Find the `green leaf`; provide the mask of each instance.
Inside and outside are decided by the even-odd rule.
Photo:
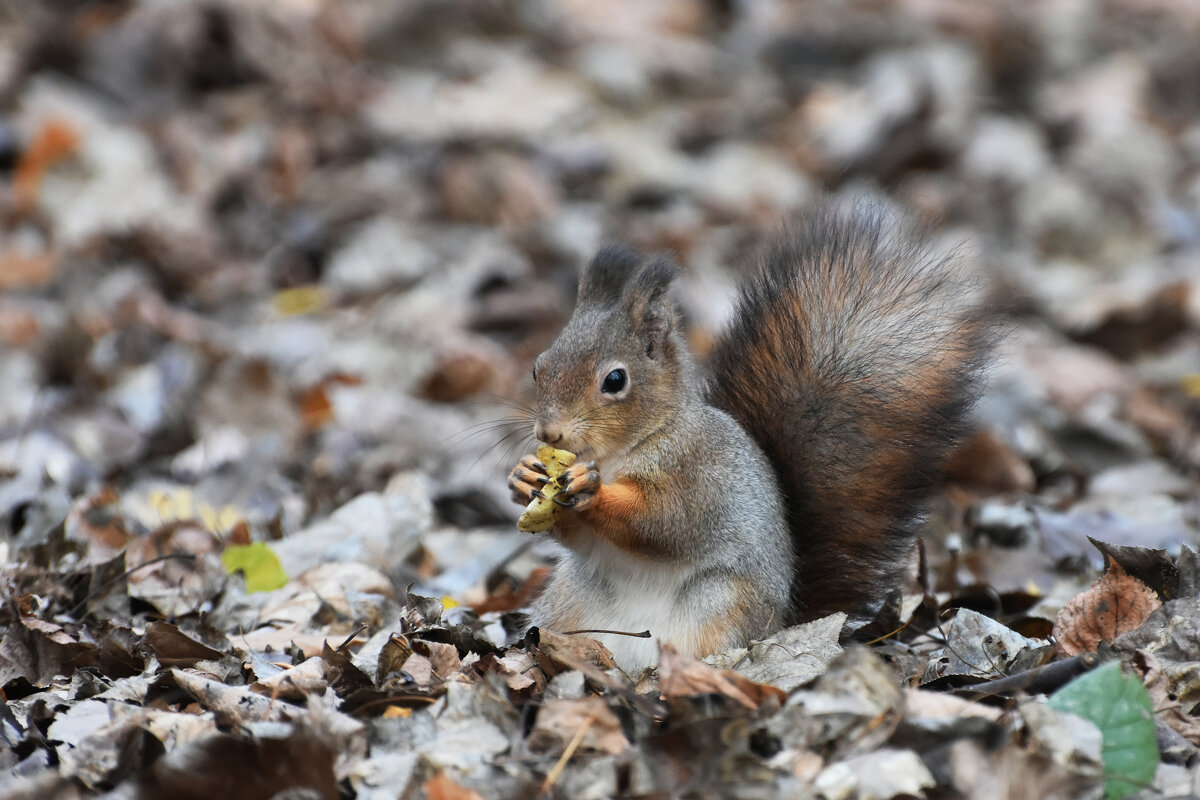
[[[1097,725],[1103,735],[1102,754],[1106,775],[1105,800],[1125,797],[1138,791],[1152,780],[1159,761],[1152,704],[1148,692],[1139,678],[1124,673],[1118,661],[1111,661],[1069,683],[1049,698],[1048,705],[1057,710],[1071,713],[1087,719]]]
[[[226,548],[222,554],[222,562],[228,573],[233,574],[238,571],[243,572],[247,591],[251,593],[275,590],[284,586],[288,579],[276,554],[266,543],[254,542],[247,545],[232,545]]]

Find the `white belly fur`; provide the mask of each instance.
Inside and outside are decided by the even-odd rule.
[[[548,608],[539,608],[534,623],[549,622],[558,615],[581,621],[578,629],[604,629],[634,632],[649,630],[653,636],[649,639],[607,634],[588,634],[609,648],[618,664],[629,672],[658,662],[658,642],[669,642],[685,653],[695,652],[697,631],[712,619],[701,619],[686,601],[680,602],[679,590],[694,573],[693,565],[674,566],[660,562],[643,562],[601,541],[593,539],[591,547],[565,555],[556,572],[556,583],[563,582],[550,590],[546,599],[554,598],[554,614]],[[570,572],[579,567],[590,567],[603,574],[612,590],[612,595],[592,586],[589,581],[570,580]],[[583,562],[577,566],[572,560]]]

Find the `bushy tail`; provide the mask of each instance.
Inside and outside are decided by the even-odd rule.
[[[857,207],[817,212],[768,248],[744,285],[733,325],[718,342],[712,360],[711,402],[730,413],[754,436],[772,461],[785,494],[797,556],[797,572],[793,587],[794,607],[799,621],[842,610],[860,623],[870,620],[899,577],[927,496],[948,450],[965,432],[989,338],[989,324],[950,259],[931,255],[919,238],[877,210]]]

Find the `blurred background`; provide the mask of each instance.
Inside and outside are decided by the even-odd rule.
[[[812,0],[409,0],[209,0],[45,3],[1,0],[0,11],[0,499],[10,559],[45,541],[56,524],[100,554],[132,549],[171,519],[200,520],[214,547],[320,529],[404,583],[478,602],[503,581],[520,586],[544,555],[515,534],[503,476],[530,439],[515,425],[530,363],[569,315],[578,270],[599,243],[613,239],[672,254],[685,269],[679,292],[700,352],[728,314],[728,292],[761,238],[827,195],[869,199],[919,219],[941,247],[955,247],[1013,319],[974,437],[957,460],[930,529],[944,587],[973,582],[1046,590],[1089,549],[1084,536],[1164,547],[1197,542],[1200,397],[1200,8],[1194,0]],[[291,549],[278,545],[289,575],[328,557],[328,551]]]

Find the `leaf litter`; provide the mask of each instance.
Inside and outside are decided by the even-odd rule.
[[[572,3],[187,3],[0,7],[0,186],[0,553],[0,765],[3,796],[150,798],[816,797],[1183,796],[1200,794],[1200,281],[1196,172],[1200,19],[1188,2],[978,6],[935,3],[812,4]],[[911,580],[854,643],[836,614],[697,661],[662,643],[657,668],[626,675],[590,635],[527,629],[523,614],[543,581],[554,547],[517,533],[501,476],[530,442],[518,411],[529,363],[566,319],[578,264],[609,237],[676,254],[686,267],[679,292],[700,350],[728,315],[726,292],[750,242],[824,193],[867,198],[907,208],[949,245],[965,240],[998,304],[1015,312],[973,435],[947,466],[947,483],[931,505]],[[1126,746],[1106,702],[1135,697],[1136,743],[1126,764],[1109,757]]]

